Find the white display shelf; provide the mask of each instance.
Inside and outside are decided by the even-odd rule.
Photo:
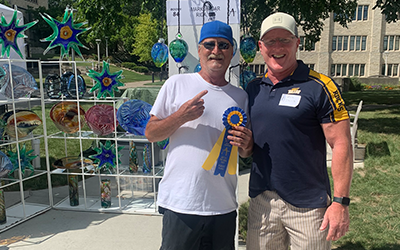
[[[80,197],[78,206],[70,206],[69,196],[67,197],[59,203],[53,207],[57,209],[68,210],[85,211],[100,212],[121,213],[125,213],[154,214],[156,210],[154,199],[150,198],[126,199],[121,199],[121,205],[119,205],[119,198],[111,198],[111,207],[107,208],[101,208],[101,202],[98,197],[88,197],[85,199]]]
[[[19,110],[33,110],[43,123],[24,138],[17,135],[13,138],[8,135],[0,138],[0,147],[2,152],[6,154],[10,151],[16,153],[18,149],[25,145],[26,153],[32,150],[29,154],[30,156],[37,155],[31,162],[33,169],[26,167],[24,173],[20,171],[21,165],[9,176],[8,174],[0,178],[0,189],[2,189],[4,194],[4,204],[6,216],[6,223],[0,225],[0,231],[6,230],[51,208],[51,202],[50,177],[48,165],[40,162],[40,158],[44,158],[48,156],[47,149],[40,148],[40,144],[46,140],[46,134],[41,131],[46,131],[46,118],[44,104],[44,94],[42,72],[33,72],[33,67],[25,68],[31,75],[40,80],[37,83],[37,89],[29,96],[15,98],[15,85],[17,80],[21,81],[21,79],[15,78],[14,72],[15,68],[10,66],[11,65],[22,67],[28,62],[36,66],[36,69],[40,67],[40,60],[0,59],[0,65],[9,64],[7,75],[13,75],[8,82],[11,92],[11,98],[9,93],[1,94],[0,103],[3,112],[16,112]],[[17,117],[14,115],[9,116],[14,120],[14,130],[17,131]],[[23,83],[27,83],[28,76],[22,76],[26,78]],[[22,161],[18,159],[19,164]]]

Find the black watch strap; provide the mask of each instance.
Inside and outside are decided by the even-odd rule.
[[[346,206],[349,206],[350,202],[350,198],[346,197],[333,197],[333,202],[336,202]]]

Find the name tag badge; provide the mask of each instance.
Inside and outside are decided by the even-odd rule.
[[[297,95],[282,94],[279,104],[279,106],[296,107],[299,105],[301,98],[301,96]]]

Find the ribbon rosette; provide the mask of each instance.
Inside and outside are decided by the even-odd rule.
[[[225,127],[204,163],[202,167],[206,170],[210,170],[213,166],[215,162],[217,162],[215,170],[213,175],[220,175],[224,177],[227,168],[230,175],[236,174],[237,164],[237,158],[238,150],[237,146],[232,146],[227,138],[229,129],[234,126],[245,126],[247,121],[247,117],[245,113],[241,108],[237,107],[230,107],[224,112],[223,117],[223,123]]]

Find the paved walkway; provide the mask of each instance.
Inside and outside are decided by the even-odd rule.
[[[83,250],[104,249],[127,250],[155,250],[159,249],[161,242],[162,215],[142,215],[110,213],[69,211],[52,209],[46,212],[20,224],[0,234],[0,250],[65,250],[78,249]],[[239,203],[244,203],[248,198],[248,185],[249,171],[242,171],[239,176],[239,182],[238,195]],[[244,250],[245,246],[241,241],[238,250]]]

